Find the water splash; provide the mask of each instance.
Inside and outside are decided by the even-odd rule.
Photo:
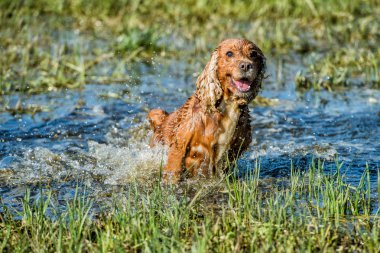
[[[10,203],[27,188],[40,183],[62,191],[63,200],[72,190],[79,180],[92,189],[97,198],[135,181],[150,184],[159,180],[160,169],[166,161],[166,151],[164,147],[149,148],[150,133],[145,117],[148,109],[160,107],[171,112],[180,106],[194,89],[195,70],[183,63],[175,62],[171,65],[159,66],[138,65],[134,72],[139,82],[114,85],[87,85],[83,91],[72,91],[42,94],[23,98],[23,104],[36,104],[50,108],[35,115],[12,115],[8,113],[0,113],[0,192],[5,202]],[[380,91],[366,88],[357,88],[332,92],[318,91],[298,92],[291,81],[281,85],[272,80],[266,80],[261,96],[278,99],[276,105],[251,107],[253,141],[249,149],[239,161],[239,169],[245,172],[254,170],[257,159],[261,164],[262,177],[289,177],[291,162],[298,169],[307,169],[312,158],[320,158],[335,164],[336,156],[344,163],[347,180],[354,184],[358,182],[363,171],[368,163],[370,169],[372,186],[375,191],[377,171],[380,166]],[[3,98],[12,106],[19,100],[18,94]],[[112,96],[108,94],[123,94],[119,96]]]

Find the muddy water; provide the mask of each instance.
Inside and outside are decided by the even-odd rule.
[[[30,188],[32,197],[38,197],[41,189],[52,189],[57,195],[57,202],[63,204],[73,196],[75,187],[85,188],[99,200],[107,201],[114,196],[114,192],[122,192],[125,185],[136,180],[148,184],[157,180],[160,166],[165,162],[165,148],[161,147],[150,149],[147,144],[150,134],[145,117],[148,109],[159,107],[169,111],[179,107],[194,90],[194,81],[202,66],[188,64],[177,62],[160,62],[162,63],[137,64],[128,68],[125,73],[133,77],[129,83],[109,85],[87,85],[82,91],[61,91],[27,97],[16,95],[1,98],[12,107],[21,102],[23,106],[38,105],[43,109],[34,115],[14,115],[7,113],[0,113],[0,192],[1,200],[5,205],[19,209],[20,205],[19,199],[23,197],[26,189]],[[269,77],[265,82],[261,97],[272,99],[270,105],[251,105],[253,133],[253,141],[249,149],[239,161],[240,174],[252,171],[257,160],[261,165],[261,177],[289,177],[291,164],[297,169],[306,170],[314,157],[324,159],[326,170],[334,169],[336,160],[343,162],[343,170],[349,183],[357,184],[367,164],[370,171],[374,198],[376,194],[377,171],[380,167],[380,91],[363,87],[358,87],[331,92],[323,91],[297,91],[292,80],[298,67],[290,63],[283,68],[280,83],[276,79],[275,66],[269,66]]]

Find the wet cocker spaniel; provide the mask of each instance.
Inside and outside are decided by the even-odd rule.
[[[197,80],[195,93],[190,97],[180,109],[170,114],[160,109],[154,109],[149,112],[148,118],[154,132],[151,142],[151,146],[160,143],[168,146],[168,158],[167,163],[163,170],[163,180],[168,183],[176,183],[186,175],[207,177],[225,170],[229,162],[235,161],[251,142],[251,130],[248,103],[259,93],[265,70],[265,58],[261,50],[253,43],[244,39],[228,39],[221,42],[211,56],[210,60]]]

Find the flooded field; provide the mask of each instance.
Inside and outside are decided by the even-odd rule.
[[[379,252],[380,242],[380,0],[351,0],[213,1],[191,0],[182,1],[98,0],[41,0],[25,1],[1,0],[0,8],[0,252],[338,252]],[[161,108],[170,112],[180,107],[195,90],[195,82],[216,45],[225,38],[244,38],[254,41],[263,51],[267,59],[267,75],[260,93],[250,106],[253,141],[249,148],[231,168],[231,173],[210,179],[188,179],[174,186],[161,184],[161,169],[167,158],[165,147],[150,148],[148,144],[151,134],[146,116],[151,108]]]
[[[38,188],[52,189],[58,193],[58,199],[69,199],[73,197],[75,187],[79,185],[86,187],[87,191],[100,202],[110,201],[105,196],[115,197],[112,192],[122,191],[127,184],[136,181],[157,182],[161,165],[165,163],[166,156],[163,148],[149,148],[148,144],[151,133],[146,118],[147,109],[159,107],[171,111],[182,105],[185,100],[195,90],[195,79],[200,69],[182,62],[162,60],[147,64],[130,64],[128,73],[134,81],[119,84],[103,85],[87,84],[83,90],[73,90],[45,93],[31,96],[13,95],[4,96],[2,100],[12,108],[17,106],[39,108],[35,114],[12,114],[11,110],[0,114],[0,191],[4,205],[19,208],[20,202],[15,201],[24,196],[26,188],[33,188],[32,197],[39,194]],[[292,165],[297,170],[306,171],[313,159],[325,162],[325,171],[336,170],[336,163],[343,163],[342,168],[348,184],[357,185],[367,165],[371,176],[373,198],[377,199],[377,172],[380,167],[380,91],[363,86],[339,89],[334,92],[309,90],[297,90],[294,84],[295,67],[293,63],[285,64],[281,84],[276,79],[275,67],[269,58],[269,77],[265,81],[258,103],[252,104],[251,109],[253,132],[253,141],[249,149],[237,163],[240,176],[254,172],[257,163],[261,166],[260,178],[289,178]]]

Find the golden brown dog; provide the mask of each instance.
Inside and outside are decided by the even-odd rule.
[[[259,93],[265,70],[265,59],[261,50],[253,43],[244,39],[228,39],[221,42],[213,53],[202,74],[198,77],[195,92],[180,109],[170,114],[160,109],[151,110],[147,115],[154,132],[151,142],[151,146],[160,143],[169,146],[167,163],[163,171],[164,181],[171,183],[179,182],[181,175],[189,175],[194,176],[198,175],[207,177],[225,169],[228,161],[234,161],[249,145],[251,141],[251,130],[248,103]]]

